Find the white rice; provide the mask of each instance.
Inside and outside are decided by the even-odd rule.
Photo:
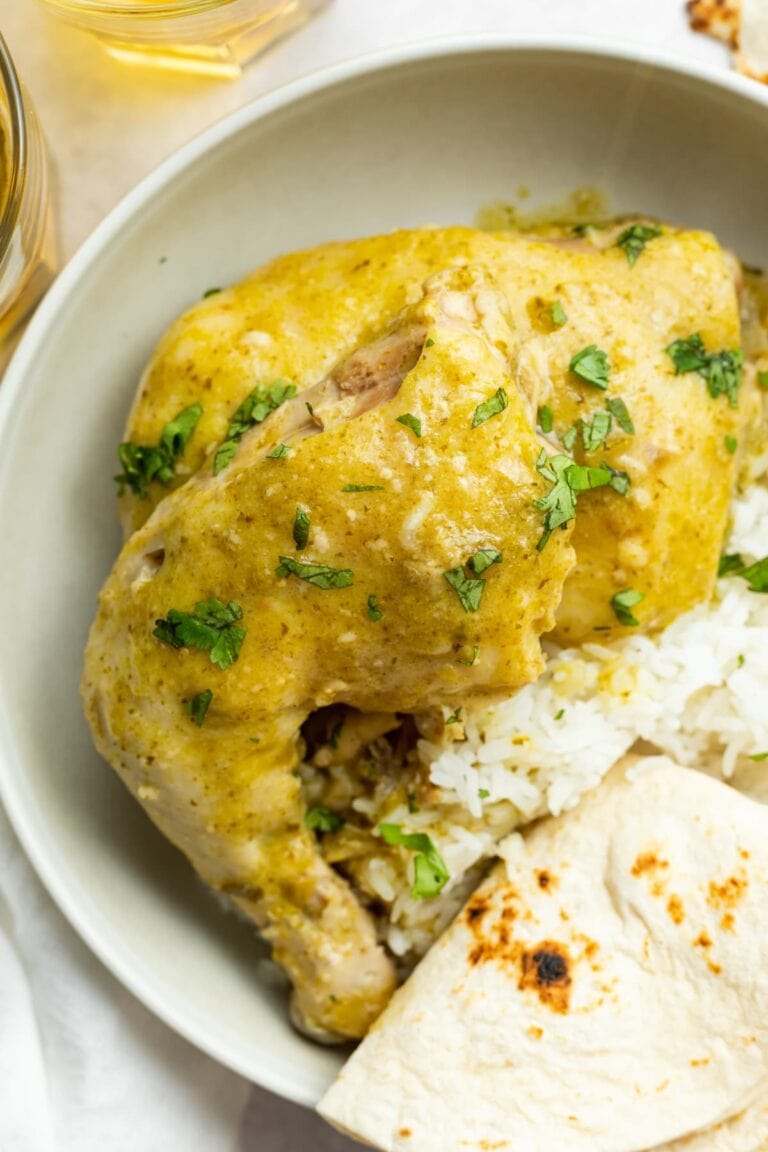
[[[452,878],[437,901],[414,901],[410,895],[411,853],[403,852],[400,882],[390,866],[383,883],[377,883],[375,856],[368,865],[371,885],[388,907],[387,941],[395,954],[421,953],[458,908],[476,880],[482,863],[495,854],[499,841],[520,825],[548,813],[556,815],[575,806],[585,792],[597,785],[614,763],[640,739],[677,762],[731,777],[740,764],[762,771],[762,765],[747,759],[768,751],[768,595],[751,592],[746,582],[734,576],[719,580],[713,600],[686,613],[656,637],[631,635],[607,644],[588,643],[579,648],[549,650],[546,669],[540,679],[501,704],[465,706],[462,714],[463,730],[452,727],[458,738],[448,745],[420,741],[417,752],[439,794],[436,802],[415,813],[403,807],[376,812],[376,819],[399,823],[404,831],[427,831],[444,858]],[[729,548],[751,562],[768,554],[768,489],[755,484],[735,503]]]

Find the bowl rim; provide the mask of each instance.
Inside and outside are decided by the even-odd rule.
[[[25,395],[24,381],[48,332],[79,282],[130,220],[137,217],[143,207],[189,169],[206,153],[262,118],[291,104],[364,75],[408,65],[465,54],[491,53],[546,52],[644,65],[745,97],[747,102],[768,110],[768,88],[717,66],[676,59],[667,53],[621,41],[595,42],[588,37],[487,32],[436,37],[380,49],[330,64],[278,87],[243,105],[181,146],[126,194],[84,241],[61,272],[34,315],[6,371],[0,392],[0,443],[12,433],[14,418]],[[128,990],[175,1032],[220,1063],[253,1082],[253,1068],[224,1049],[195,1017],[175,1012],[130,963],[108,933],[101,930],[78,904],[28,821],[25,798],[8,753],[13,746],[10,723],[0,699],[0,798],[20,843],[49,895],[90,950]],[[298,1104],[314,1106],[317,1100],[264,1059],[258,1073],[258,1084]],[[5,483],[6,467],[0,452],[0,485]]]

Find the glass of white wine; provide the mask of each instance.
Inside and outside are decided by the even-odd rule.
[[[33,107],[20,82],[7,46],[0,35],[0,367],[4,364],[14,330],[39,300],[54,276],[56,264],[56,248],[52,214],[50,209],[48,165],[45,144]]]
[[[124,61],[231,77],[239,75],[244,65],[279,39],[302,25],[329,0],[41,0],[51,11],[71,24],[94,33],[112,55]]]

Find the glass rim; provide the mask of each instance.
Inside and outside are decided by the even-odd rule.
[[[0,261],[4,258],[10,244],[20,211],[27,151],[27,133],[21,85],[9,50],[5,40],[0,33],[0,85],[7,102],[10,133],[10,138],[6,144],[8,171],[7,189],[0,207]]]
[[[95,15],[111,15],[134,16],[145,18],[158,18],[172,16],[188,15],[215,10],[232,4],[236,0],[158,0],[150,5],[140,0],[45,0],[50,7],[70,13],[78,10],[84,14]]]

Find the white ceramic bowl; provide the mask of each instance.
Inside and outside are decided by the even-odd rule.
[[[119,547],[114,504],[115,448],[140,371],[163,329],[209,287],[235,280],[268,257],[303,245],[430,222],[472,222],[478,206],[528,185],[538,202],[557,200],[577,186],[597,185],[617,211],[636,209],[712,229],[751,263],[768,263],[768,92],[744,80],[672,65],[633,50],[607,51],[576,43],[536,43],[489,38],[414,47],[331,69],[276,92],[233,115],[182,150],[132,192],[92,236],[59,279],[34,319],[0,390],[0,645],[0,786],[15,829],[52,896],[100,958],[144,1003],[191,1041],[253,1080],[300,1102],[314,1103],[340,1064],[339,1054],[304,1041],[289,1026],[283,992],[259,968],[260,947],[247,927],[222,912],[93,751],[77,698],[82,651],[97,592]]]

